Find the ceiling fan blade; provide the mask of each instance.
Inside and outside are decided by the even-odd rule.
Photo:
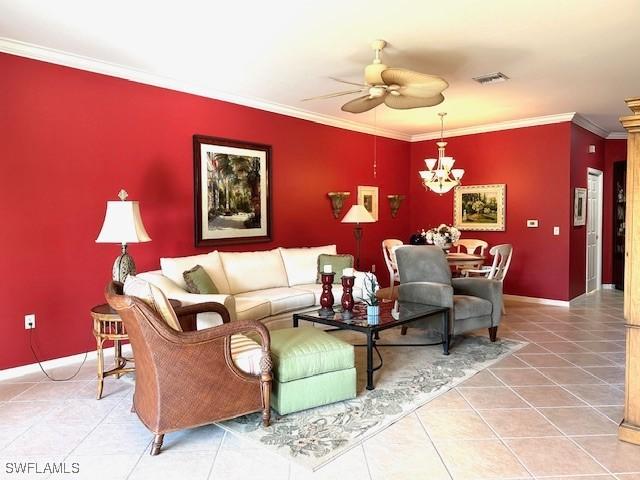
[[[447,88],[448,84],[445,80],[438,76],[420,73],[400,68],[388,68],[381,73],[381,76],[386,85],[397,85],[401,87],[400,90],[401,95],[412,97],[427,98],[431,98],[439,94]]]
[[[346,84],[363,87],[367,87],[367,85],[363,83],[359,83],[355,82],[347,81],[333,77],[327,77],[334,81]]]
[[[352,94],[356,93],[360,93],[366,90],[367,89],[362,89],[354,90],[338,92],[319,96],[302,99],[301,101],[306,101],[322,99],[326,99],[340,96]]]
[[[376,107],[384,102],[387,95],[383,95],[379,97],[372,98],[368,95],[363,96],[348,102],[341,107],[342,110],[347,112],[354,113],[362,113],[366,111],[370,110]]]
[[[383,102],[389,107],[395,109],[408,109],[424,107],[429,107],[437,105],[444,101],[444,96],[440,93],[432,97],[428,98],[413,97],[402,95],[387,95]]]

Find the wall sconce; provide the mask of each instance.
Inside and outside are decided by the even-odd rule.
[[[343,208],[344,204],[344,200],[350,196],[350,192],[328,192],[328,196],[331,200],[332,209],[334,218],[338,219]]]
[[[387,195],[391,211],[391,214],[392,218],[396,217],[401,204],[405,197],[404,195]]]

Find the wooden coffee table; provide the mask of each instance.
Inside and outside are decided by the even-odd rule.
[[[398,346],[407,347],[443,345],[444,356],[449,354],[450,328],[449,308],[408,302],[382,302],[380,306],[380,315],[375,319],[367,318],[366,307],[363,303],[355,305],[351,318],[346,318],[339,307],[333,315],[325,316],[316,311],[293,315],[293,327],[298,327],[301,320],[331,326],[336,330],[349,330],[364,333],[368,343],[354,346],[367,347],[367,390],[374,390],[373,372],[381,368],[383,361],[377,346]],[[441,342],[429,343],[403,343],[399,344],[387,343],[376,343],[380,331],[405,325],[441,313],[443,318],[442,327],[443,333]],[[374,349],[380,361],[379,366],[373,367],[373,355]]]

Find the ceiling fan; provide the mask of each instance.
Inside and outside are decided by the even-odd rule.
[[[383,40],[376,40],[370,45],[375,52],[374,61],[364,68],[364,84],[352,82],[330,77],[334,81],[360,87],[353,90],[339,92],[305,99],[303,101],[332,98],[340,96],[362,93],[366,94],[342,105],[341,110],[352,113],[363,113],[384,103],[389,107],[395,109],[408,109],[435,106],[444,101],[443,91],[448,87],[448,83],[440,77],[400,68],[390,68],[381,62],[380,53],[388,43]]]

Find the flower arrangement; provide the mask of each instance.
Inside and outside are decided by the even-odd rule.
[[[454,243],[460,238],[461,234],[457,228],[443,224],[438,225],[440,226],[422,232],[422,235],[425,237],[426,243],[435,245],[441,248],[444,248]]]

